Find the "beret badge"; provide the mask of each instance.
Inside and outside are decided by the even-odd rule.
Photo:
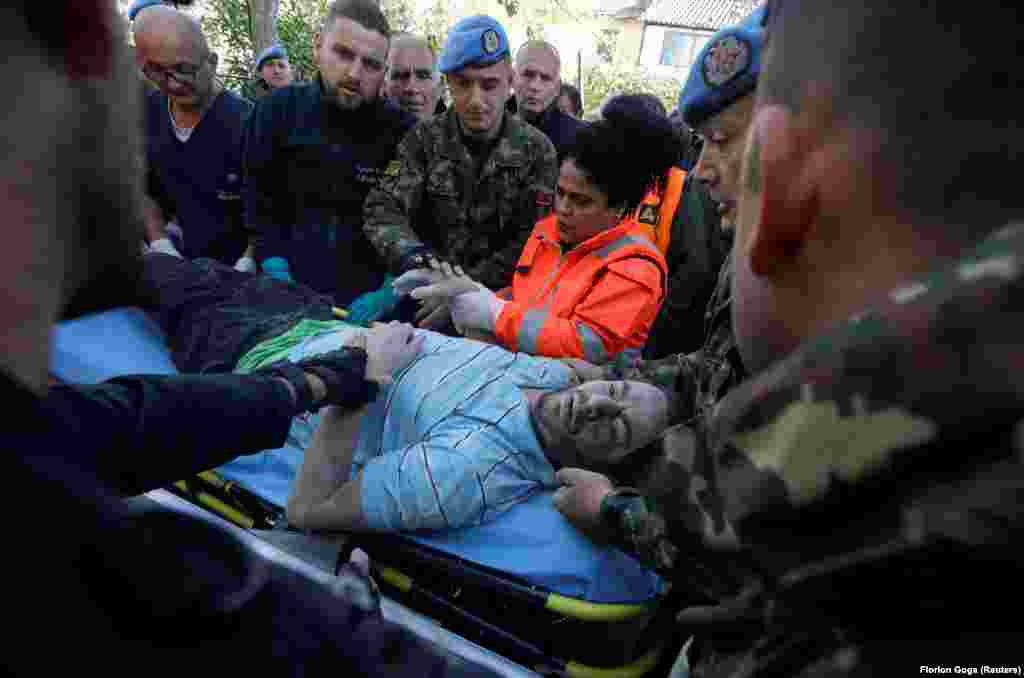
[[[702,71],[705,82],[711,87],[718,87],[728,82],[746,70],[751,62],[751,49],[749,44],[735,35],[728,35],[718,39],[708,50],[703,58]]]
[[[482,35],[482,47],[484,52],[489,55],[497,52],[500,46],[500,40],[497,32],[493,29],[487,29]]]

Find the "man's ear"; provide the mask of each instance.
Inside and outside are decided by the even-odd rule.
[[[793,114],[781,106],[766,106],[756,112],[751,128],[745,180],[749,182],[748,193],[756,201],[755,207],[759,212],[752,224],[748,248],[752,273],[767,276],[784,264],[802,248],[811,231],[818,212],[818,164],[805,131],[796,125]]]
[[[315,35],[314,39],[313,52],[313,61],[319,68],[320,64],[320,60],[319,55],[322,44],[322,32],[318,31]]]

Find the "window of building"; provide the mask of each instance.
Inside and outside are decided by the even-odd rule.
[[[669,66],[682,69],[690,69],[700,51],[708,40],[708,36],[703,34],[680,30],[665,30],[659,64],[665,66]]]

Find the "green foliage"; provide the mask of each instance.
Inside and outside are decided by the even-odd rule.
[[[307,80],[314,78],[317,68],[314,59],[314,39],[321,26],[322,21],[327,12],[328,0],[282,0],[276,24],[278,39],[287,50],[296,80]]]
[[[381,0],[381,8],[386,17],[393,32],[413,32],[415,27],[415,18],[414,3],[409,0]]]
[[[504,9],[510,18],[516,16],[520,6],[519,0],[496,0],[499,5]]]
[[[258,92],[253,70],[256,56],[253,44],[252,16],[248,0],[209,0],[206,4],[207,9],[201,23],[211,43],[223,56],[219,71],[226,87],[252,99]],[[329,0],[281,0],[276,26],[278,40],[287,50],[296,80],[311,79],[317,72],[313,56],[314,39],[326,10]]]
[[[431,45],[438,52],[443,44],[452,21],[449,0],[435,0],[425,9],[417,14],[415,0],[381,0],[381,8],[387,18],[393,32],[410,32],[424,37]]]
[[[588,115],[597,113],[599,108],[610,95],[619,94],[647,93],[654,94],[663,102],[668,112],[672,111],[677,105],[681,85],[681,81],[674,77],[668,77],[654,72],[644,67],[628,67],[621,64],[599,64],[584,68],[583,77],[583,97],[585,110]]]
[[[621,30],[617,28],[605,28],[600,30],[597,36],[596,51],[598,55],[604,63],[610,64],[614,61],[616,46]]]
[[[454,22],[451,17],[450,0],[434,0],[428,9],[415,17],[413,31],[426,38],[438,53],[445,42],[449,29]]]
[[[222,58],[218,68],[219,74],[228,88],[245,93],[246,86],[251,78],[251,70],[254,60],[252,34],[252,18],[246,0],[216,0],[208,3],[208,10],[201,20],[202,26],[213,48],[221,54]]]

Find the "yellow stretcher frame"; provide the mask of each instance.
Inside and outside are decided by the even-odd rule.
[[[227,480],[212,470],[199,473],[196,477],[174,483],[174,488],[188,499],[245,530],[255,529],[263,518],[250,516],[247,511],[250,507],[241,505],[237,498],[236,491],[247,492],[233,481]],[[578,621],[599,624],[626,622],[654,614],[660,603],[660,599],[634,604],[595,603],[546,591],[537,590],[533,593],[546,611]],[[638,658],[627,664],[615,667],[598,667],[574,660],[553,659],[561,673],[572,678],[642,678],[657,666],[663,657],[668,643],[664,639],[654,645]],[[374,575],[382,582],[405,594],[412,592],[416,587],[415,580],[395,567],[379,564],[374,560]]]

